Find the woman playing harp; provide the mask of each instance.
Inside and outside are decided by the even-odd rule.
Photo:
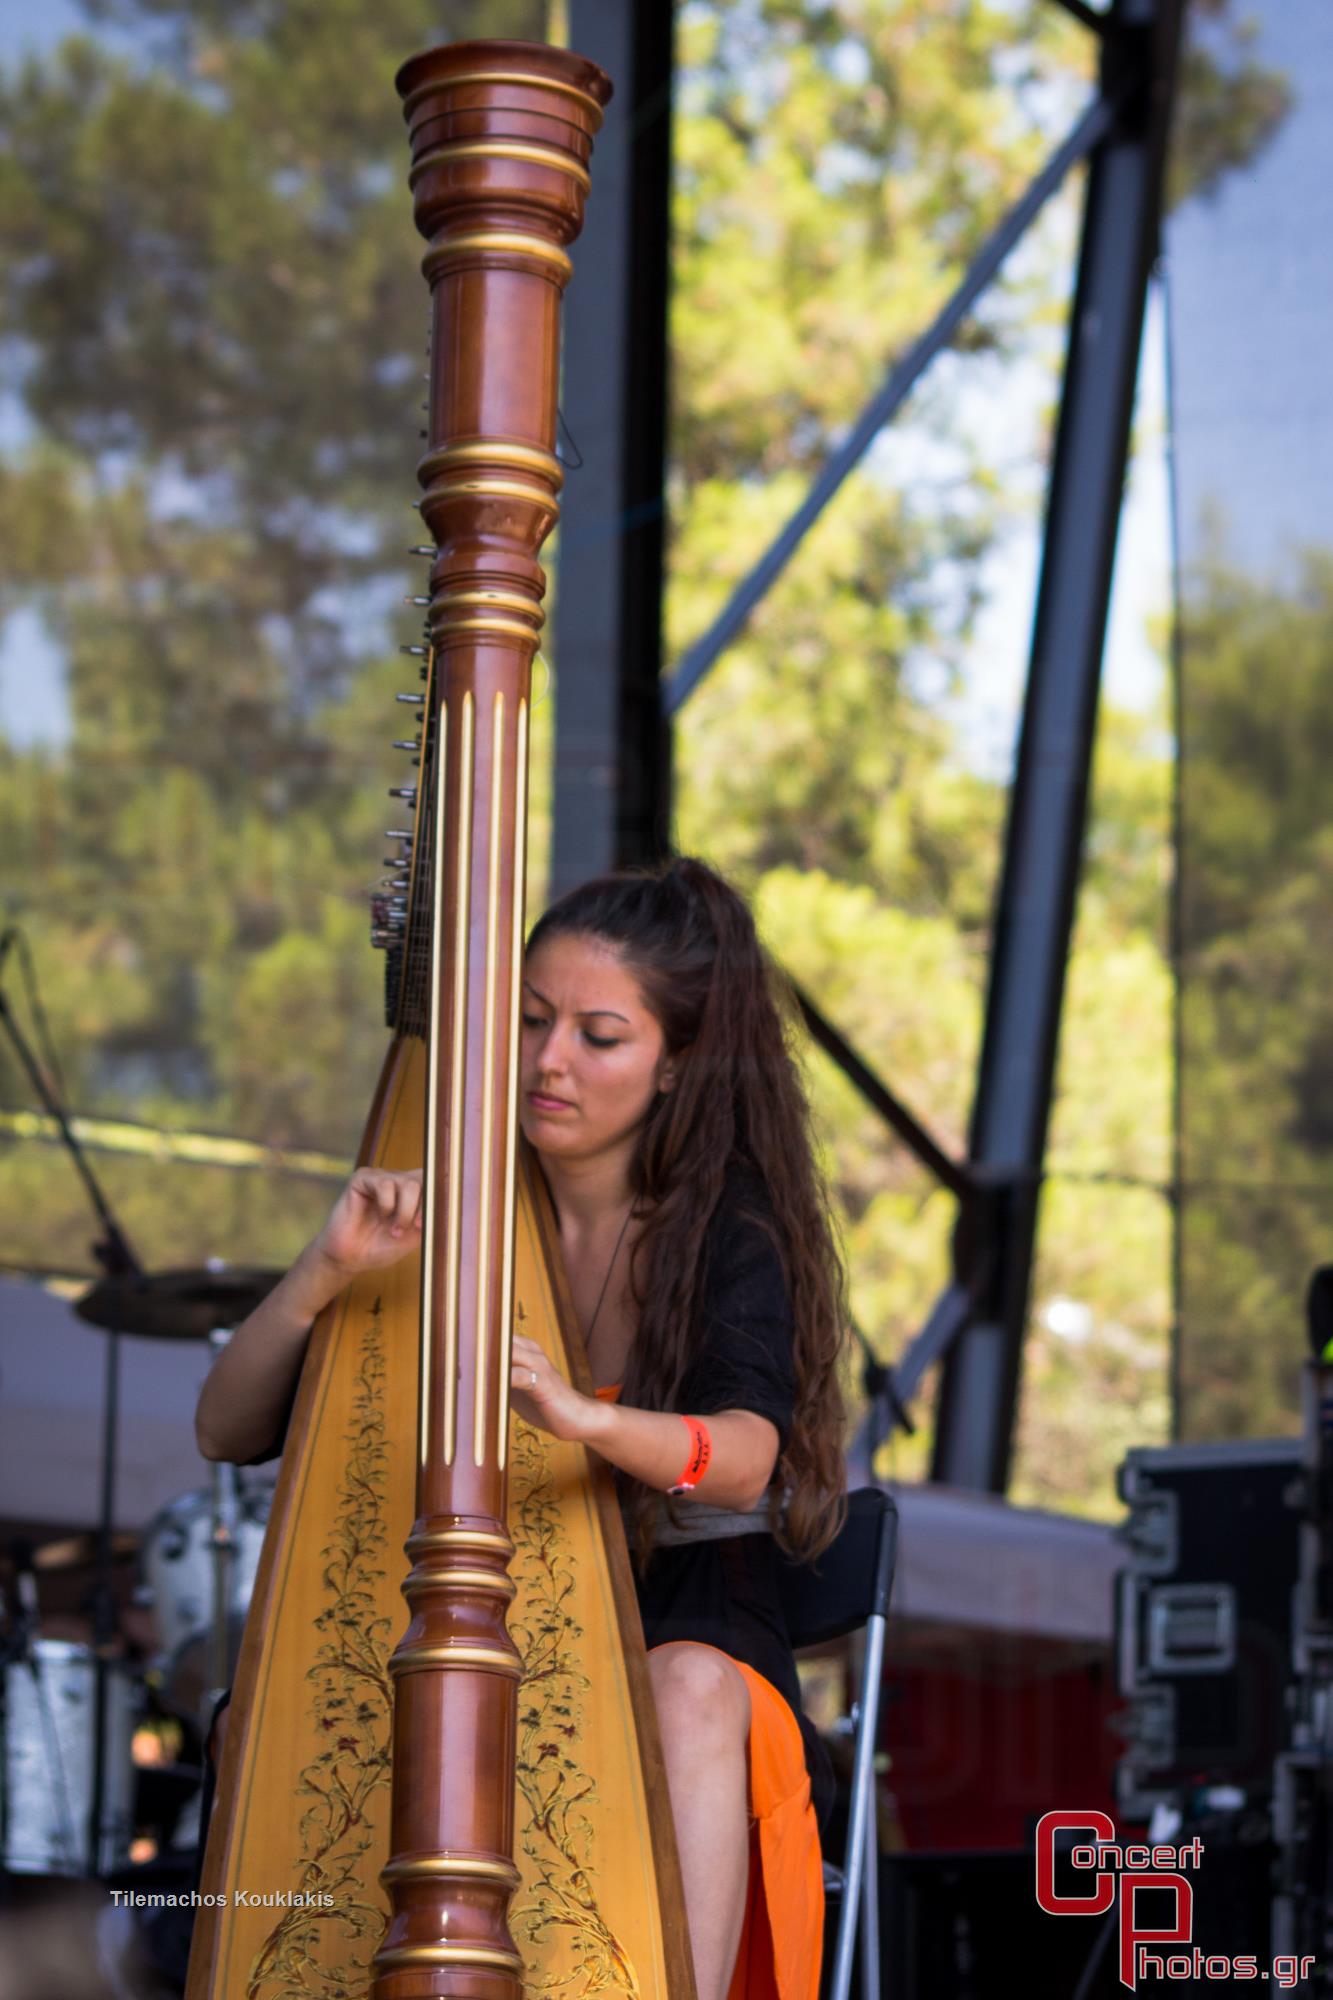
[[[777,1589],[779,1550],[811,1558],[830,1542],[842,1513],[841,1275],[809,1138],[807,1111],[768,968],[744,903],[714,871],[683,859],[656,874],[605,877],[565,896],[533,928],[524,962],[520,1118],[556,1208],[560,1248],[596,1394],[579,1393],[535,1343],[515,1333],[511,1387],[515,1412],[554,1439],[579,1440],[617,1470],[667,1767],[699,2000],[813,2000],[818,1991],[823,1901],[818,1829],[833,1802],[828,1758],[804,1715]],[[362,1170],[283,1282],[236,1334],[202,1392],[196,1428],[204,1455],[250,1461],[279,1449],[311,1319],[354,1273],[395,1263],[416,1245],[420,1176]]]

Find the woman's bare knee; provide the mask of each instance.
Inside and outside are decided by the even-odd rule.
[[[715,1743],[717,1734],[744,1741],[750,1722],[750,1697],[745,1678],[726,1656],[710,1646],[681,1640],[655,1647],[647,1654],[659,1719],[664,1730]]]

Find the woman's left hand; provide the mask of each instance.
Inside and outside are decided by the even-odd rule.
[[[519,1416],[563,1441],[582,1441],[588,1436],[590,1414],[600,1411],[599,1403],[575,1390],[533,1340],[515,1333],[512,1340],[511,1401]]]

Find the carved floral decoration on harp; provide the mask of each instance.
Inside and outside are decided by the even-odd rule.
[[[385,1331],[378,1299],[362,1334],[338,1508],[321,1554],[324,1606],[314,1623],[319,1645],[306,1677],[312,1689],[312,1720],[325,1746],[301,1772],[300,1866],[292,1887],[301,1893],[333,1895],[333,1908],[291,1907],[275,1923],[250,1967],[245,2000],[284,2000],[296,1993],[318,2000],[364,2000],[372,1956],[384,1933],[386,1910],[361,1896],[365,1855],[384,1839],[375,1807],[387,1803],[392,1741],[391,1620],[382,1614],[389,1461],[385,1414]],[[535,1428],[515,1418],[510,1518],[517,1551],[511,1568],[520,1591],[509,1623],[525,1662],[519,1710],[517,1827],[528,1885],[509,1913],[511,1932],[527,1959],[526,1989],[581,2000],[602,1994],[640,2000],[641,1987],[631,1961],[598,1907],[594,1855],[600,1792],[579,1757],[589,1679],[583,1667],[584,1628],[571,1610],[577,1587],[576,1566],[562,1522],[548,1443]]]
[[[584,1629],[572,1612],[577,1580],[551,1469],[549,1444],[534,1427],[515,1417],[509,1518],[517,1552],[511,1565],[520,1593],[507,1622],[525,1661],[519,1692],[517,1775],[520,1802],[519,1829],[527,1885],[510,1911],[510,1930],[528,1962],[527,1987],[533,1994],[558,1991],[574,2000],[601,1994],[620,1994],[638,2000],[642,1989],[629,1957],[602,1914],[596,1892],[594,1812],[603,1804],[594,1779],[580,1761],[585,1696],[591,1684],[583,1666]]]
[[[387,1663],[393,1640],[392,1620],[381,1614],[389,1458],[385,1416],[385,1333],[381,1304],[377,1297],[363,1331],[354,1386],[346,1463],[338,1487],[338,1507],[321,1554],[324,1607],[314,1622],[319,1644],[305,1678],[313,1690],[312,1715],[318,1739],[326,1745],[301,1772],[297,1795],[309,1802],[301,1814],[299,1871],[292,1887],[302,1894],[332,1896],[332,1908],[293,1906],[277,1921],[251,1965],[245,2000],[283,2000],[295,1993],[323,2000],[363,2000],[370,1974],[370,1960],[384,1933],[388,1910],[362,1895],[366,1852],[383,1841],[374,1810],[376,1792],[388,1793],[392,1737],[392,1692]],[[347,1959],[347,1944],[364,1942],[364,1958]],[[321,1963],[321,1949],[337,1955],[335,1964]]]

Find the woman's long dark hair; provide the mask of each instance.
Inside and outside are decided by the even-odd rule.
[[[639,1408],[670,1409],[702,1336],[706,1237],[729,1172],[739,1167],[762,1181],[769,1213],[755,1216],[775,1236],[795,1320],[796,1408],[772,1500],[773,1531],[788,1554],[810,1560],[828,1546],[844,1519],[843,1412],[839,1367],[848,1323],[844,1276],[811,1138],[809,1108],[788,1038],[795,1006],[761,946],[746,902],[718,873],[697,859],[681,858],[656,871],[615,874],[592,880],[552,905],[532,929],[528,951],[556,935],[587,935],[617,949],[663,1031],[667,1054],[678,1058],[675,1088],[656,1097],[645,1119],[631,1166],[631,1185],[649,1213],[631,1261],[631,1291],[640,1319],[622,1390],[624,1402]],[[635,1554],[646,1561],[659,1496],[638,1482],[626,1481],[626,1506]],[[778,1516],[778,1494],[787,1491],[785,1517]]]

